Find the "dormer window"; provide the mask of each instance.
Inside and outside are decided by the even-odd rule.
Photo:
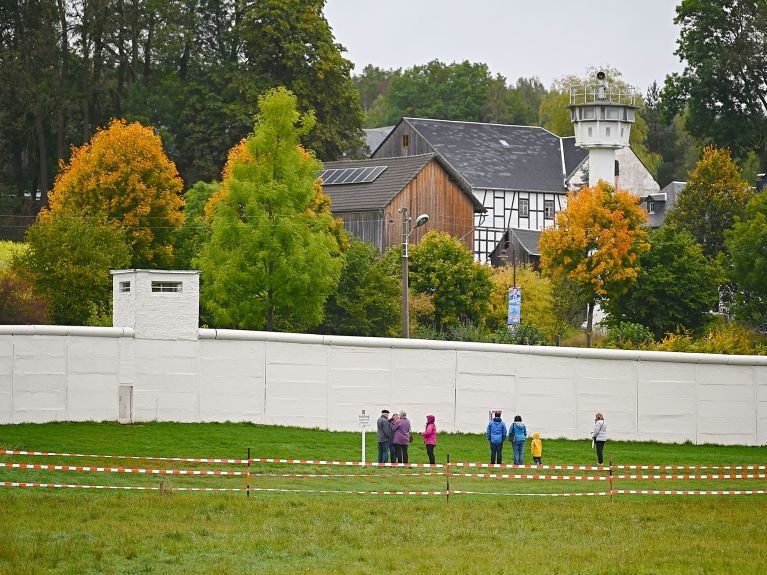
[[[649,201],[648,199],[647,205],[647,209],[649,214],[655,214],[655,212],[654,208],[655,202],[653,201]]]
[[[402,147],[405,148],[409,147],[409,134],[403,134],[402,137]]]

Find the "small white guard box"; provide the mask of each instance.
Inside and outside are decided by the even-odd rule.
[[[112,270],[113,284],[113,327],[129,327],[135,329],[135,337],[144,339],[197,340],[199,324],[199,271],[189,270],[157,270],[132,269],[128,270]]]

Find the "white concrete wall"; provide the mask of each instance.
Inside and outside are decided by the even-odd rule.
[[[435,414],[440,430],[482,433],[489,409],[502,408],[507,421],[519,412],[531,431],[538,431],[545,437],[583,438],[589,435],[595,411],[605,412],[610,438],[703,443],[767,445],[767,357],[663,353],[344,337],[200,329],[200,340],[141,339],[129,328],[76,328],[41,326],[0,326],[0,423],[118,419],[118,386],[133,385],[133,420],[210,421],[239,421],[341,430],[357,430],[357,416],[363,408],[375,416],[382,408],[407,410],[415,428],[420,429],[427,414]]]

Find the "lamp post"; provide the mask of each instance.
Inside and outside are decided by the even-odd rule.
[[[409,290],[408,267],[408,254],[409,236],[415,229],[427,223],[429,219],[428,214],[422,214],[417,217],[411,229],[410,224],[410,219],[408,215],[408,209],[404,207],[399,209],[402,216],[403,234],[402,263],[402,338],[409,338]]]

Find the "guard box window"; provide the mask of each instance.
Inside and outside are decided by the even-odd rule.
[[[131,282],[129,281],[123,281],[119,282],[119,289],[120,293],[129,293],[131,290]]]
[[[167,292],[182,292],[182,282],[156,281],[152,281],[151,287],[152,293]]]

